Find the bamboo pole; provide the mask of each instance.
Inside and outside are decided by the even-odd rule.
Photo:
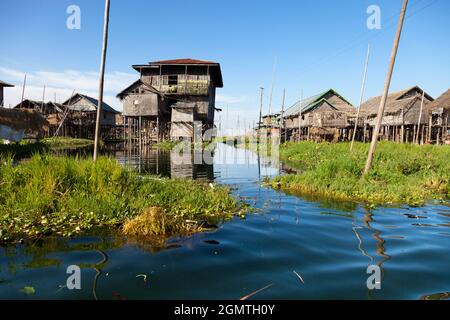
[[[282,107],[281,117],[280,128],[280,140],[283,132],[284,129],[284,142],[286,142],[287,136],[286,127],[284,119],[284,115],[285,101],[286,89],[283,90]]]
[[[259,142],[261,135],[261,124],[262,118],[263,100],[263,95],[264,89],[262,86],[260,89],[260,110],[259,115],[258,130],[257,141],[259,144],[260,140]]]
[[[366,58],[363,76],[361,88],[360,99],[356,117],[355,124],[353,131],[352,139],[350,147],[350,151],[352,151],[356,135],[358,124],[361,108],[362,102],[363,102],[365,87],[366,79],[368,66],[370,54],[370,42],[368,45]]]
[[[23,103],[24,99],[25,90],[26,84],[27,75],[25,73],[24,78],[24,80],[22,89],[21,100],[20,108],[22,108]]]
[[[270,116],[272,109],[273,94],[275,83],[276,77],[276,73],[277,59],[275,56],[274,60],[273,71],[273,75],[271,87],[270,99],[269,102],[269,110],[268,115]]]
[[[421,122],[423,107],[424,101],[425,91],[423,91],[422,96],[420,109],[418,121],[418,127],[416,139],[416,143],[419,144],[419,135]]]
[[[46,87],[44,84],[43,90],[43,94],[41,106],[41,113],[43,113],[44,105],[45,95]]]
[[[368,174],[371,168],[374,155],[378,139],[379,132],[381,125],[390,85],[394,68],[397,53],[404,21],[408,0],[403,0],[402,6],[395,38],[390,60],[390,62],[388,70],[383,94],[378,111],[377,120],[371,143],[364,171],[364,175]]]
[[[302,129],[301,124],[302,116],[303,98],[303,89],[301,89],[300,106],[299,110],[298,125],[299,136],[298,139],[299,143],[301,140],[301,133]]]
[[[107,49],[108,39],[109,16],[110,6],[110,0],[105,0],[104,24],[103,37],[102,51],[100,68],[99,91],[99,96],[97,110],[95,130],[94,150],[93,159],[95,161],[97,160],[98,152],[98,148],[100,136],[100,128],[101,114],[103,102],[104,79],[105,71],[105,66]]]
[[[429,123],[428,138],[428,143],[431,143],[432,133],[432,114],[430,111],[429,118]]]

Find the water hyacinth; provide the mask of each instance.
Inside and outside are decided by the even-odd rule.
[[[217,224],[240,212],[239,202],[229,194],[229,190],[222,187],[211,188],[207,183],[186,180],[166,179],[149,176],[144,180],[135,172],[120,166],[116,160],[102,157],[95,163],[90,159],[83,159],[45,155],[35,155],[28,161],[16,166],[10,157],[2,158],[0,168],[0,212],[0,233],[1,241],[11,241],[23,238],[33,238],[51,235],[72,236],[95,227],[113,227],[117,229],[124,223],[153,207],[160,208],[170,223],[184,224],[186,220],[207,220]],[[168,230],[184,230],[182,226],[172,225]],[[162,231],[158,230],[153,233],[161,235]],[[158,222],[152,225],[159,226]]]
[[[357,142],[350,153],[348,143],[331,144],[326,143],[303,142],[299,143],[288,143],[281,146],[280,153],[281,160],[290,166],[298,170],[298,174],[291,174],[278,177],[270,181],[270,185],[292,193],[305,194],[314,194],[332,198],[367,202],[373,204],[398,204],[421,205],[426,201],[433,199],[446,200],[450,199],[450,146],[421,146],[388,142],[380,142],[374,160],[372,169],[366,177],[361,177],[369,145]]]

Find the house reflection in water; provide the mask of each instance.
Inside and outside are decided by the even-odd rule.
[[[175,149],[171,151],[155,147],[140,147],[137,145],[127,145],[124,150],[115,152],[115,156],[121,164],[137,170],[142,174],[152,174],[164,177],[188,179],[198,179],[210,181],[214,180],[214,169],[212,164],[207,164],[203,162],[200,164],[194,164],[194,150],[181,152]],[[201,160],[201,154],[196,157]]]

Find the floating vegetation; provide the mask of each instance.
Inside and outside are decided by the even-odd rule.
[[[370,173],[366,177],[361,177],[367,155],[369,145],[357,142],[350,153],[348,143],[331,144],[326,143],[303,142],[299,143],[288,143],[281,146],[280,151],[280,158],[289,165],[299,170],[297,174],[291,174],[277,177],[269,182],[272,187],[296,194],[313,194],[334,199],[361,201],[371,204],[406,204],[414,206],[423,205],[426,201],[431,199],[450,200],[450,147],[443,146],[399,144],[392,142],[381,142],[378,147]]]
[[[19,143],[4,144],[3,141],[0,141],[0,155],[9,155],[15,159],[19,159],[29,157],[34,154],[41,153],[47,153],[53,150],[68,149],[72,149],[84,147],[87,147],[93,144],[92,140],[74,138],[62,137],[54,137],[52,138],[46,138],[39,141],[24,140]]]
[[[219,187],[211,188],[205,182],[173,179],[162,179],[151,176],[141,177],[135,172],[122,167],[116,160],[104,157],[99,158],[95,163],[90,159],[83,159],[45,155],[35,155],[28,161],[15,166],[11,156],[1,158],[0,172],[0,242],[16,241],[29,238],[33,239],[51,235],[70,237],[98,227],[111,227],[117,230],[123,230],[126,235],[152,236],[163,237],[201,231],[219,224],[247,209],[231,196],[227,188]]]

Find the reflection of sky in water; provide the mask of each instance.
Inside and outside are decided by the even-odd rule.
[[[255,153],[226,146],[217,146],[214,165],[192,165],[186,168],[186,176],[213,175],[219,183],[230,185],[233,194],[259,210],[247,215],[245,221],[237,218],[222,225],[218,230],[181,239],[171,239],[167,244],[137,243],[118,237],[82,237],[70,240],[51,239],[28,246],[0,248],[0,298],[29,298],[19,291],[26,286],[33,286],[37,291],[31,298],[92,299],[94,282],[96,296],[100,299],[237,299],[268,285],[273,286],[255,295],[254,299],[395,299],[446,298],[450,289],[450,207],[431,203],[421,208],[380,208],[369,210],[356,203],[335,201],[314,196],[291,196],[262,186],[258,178],[278,174],[278,166],[272,167],[269,161],[257,157]],[[120,150],[116,156],[122,163],[139,168],[144,172],[164,171],[170,175],[175,175],[169,152],[157,153],[153,151],[130,156]],[[82,264],[82,291],[70,291],[60,287],[66,280],[66,267],[71,264]],[[382,267],[382,290],[368,292],[366,268],[371,263]],[[240,164],[225,164],[218,158],[224,156],[239,160]],[[147,274],[148,280],[144,282],[140,274]],[[302,284],[296,273],[305,280]]]

